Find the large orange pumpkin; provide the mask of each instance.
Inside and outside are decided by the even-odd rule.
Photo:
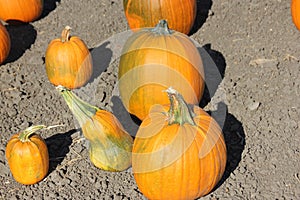
[[[142,123],[135,138],[133,147],[132,166],[134,177],[139,189],[148,199],[165,200],[191,200],[208,194],[216,185],[221,178],[224,172],[227,158],[225,142],[220,128],[216,121],[198,106],[194,106],[190,109],[180,94],[176,91],[172,89],[168,89],[168,91],[171,103],[170,107],[156,106],[152,109],[148,117]]]
[[[79,88],[88,82],[92,74],[92,58],[89,50],[83,40],[76,36],[69,36],[71,27],[66,26],[64,30],[62,31],[61,38],[58,38],[51,41],[46,51],[45,60],[46,71],[49,81],[56,86],[61,85],[69,89]]]
[[[10,38],[9,34],[6,29],[5,26],[4,27],[0,21],[0,64],[4,62],[4,61],[7,57],[9,55],[11,44]]]
[[[161,91],[166,89],[172,86],[182,94],[188,103],[194,104],[198,104],[203,93],[204,87],[204,71],[202,61],[199,53],[195,45],[186,35],[179,32],[168,29],[167,22],[162,19],[155,28],[143,29],[135,33],[128,39],[123,48],[119,66],[119,90],[122,102],[128,111],[142,120],[147,116],[151,107],[156,104],[168,104],[169,101],[166,95],[161,95]]]
[[[22,132],[12,136],[7,145],[5,154],[12,174],[15,180],[20,183],[28,185],[30,184],[34,184],[40,181],[47,175],[49,167],[49,158],[47,146],[44,140],[38,135],[33,133],[39,130],[46,127],[42,125],[36,125],[28,128]]]
[[[0,19],[4,21],[18,21],[27,23],[36,20],[41,14],[43,10],[43,0],[1,0],[0,3]]]
[[[123,0],[123,4],[126,18],[131,29],[134,29],[146,27],[154,27],[159,20],[163,19],[167,20],[171,29],[181,32],[185,34],[188,34],[193,26],[196,15],[196,0],[159,0],[161,1],[153,0]]]
[[[291,13],[293,22],[299,31],[300,29],[300,0],[291,0]]]
[[[89,156],[92,163],[97,167],[104,170],[109,171],[123,171],[131,166],[131,153],[133,141],[132,137],[125,131],[121,124],[115,116],[110,112],[93,106],[85,102],[78,97],[71,91],[59,85],[57,88],[58,89],[81,126],[84,137],[88,140],[89,144]]]

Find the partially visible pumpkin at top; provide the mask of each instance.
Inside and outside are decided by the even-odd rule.
[[[4,27],[0,21],[0,64],[4,62],[6,59],[10,51],[11,43],[9,34],[6,29],[5,26]]]
[[[12,21],[18,21],[26,23],[31,22],[37,19],[41,16],[43,9],[43,0],[1,0],[0,3],[0,19],[7,22]]]
[[[291,3],[291,13],[293,22],[299,31],[300,29],[300,0],[292,0]]]
[[[70,36],[70,32],[71,28],[67,25],[63,31],[62,30],[61,38],[54,39],[50,42],[46,51],[45,60],[46,72],[49,80],[52,84],[56,86],[60,85],[65,87],[69,89],[73,89],[78,88],[86,84],[90,78],[92,74],[92,70],[93,66],[92,62],[92,58],[88,48],[85,43],[82,39],[76,36]]]
[[[170,29],[171,29],[187,34],[190,32],[195,20],[197,9],[197,5],[196,0],[162,0],[158,1],[154,0],[123,0],[123,4],[126,18],[131,29],[135,30],[134,29],[146,27],[154,27],[160,19],[167,19]]]

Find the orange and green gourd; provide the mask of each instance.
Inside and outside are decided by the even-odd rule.
[[[83,133],[84,137],[88,140],[89,144],[89,156],[92,163],[97,167],[104,170],[109,171],[121,171],[125,170],[131,166],[131,153],[132,149],[133,141],[132,137],[126,132],[119,121],[111,112],[98,108],[87,103],[82,100],[71,91],[61,86],[56,87],[60,92],[67,104],[70,109],[79,123]]]

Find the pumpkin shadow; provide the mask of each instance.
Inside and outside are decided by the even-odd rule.
[[[112,96],[111,101],[113,104],[112,109],[113,113],[117,118],[120,122],[125,130],[134,138],[135,137],[140,124],[141,124],[141,120],[139,119],[135,116],[129,113],[128,112],[124,106],[119,96]]]
[[[245,134],[243,126],[241,122],[237,120],[234,116],[226,111],[226,115],[225,120],[222,127],[224,137],[227,150],[227,161],[225,171],[221,179],[211,192],[215,191],[217,189],[229,178],[230,174],[234,172],[235,168],[236,169],[240,162],[242,157],[242,153],[244,150],[246,142],[245,139]],[[227,106],[223,103],[219,103],[218,107],[223,106]]]
[[[69,147],[72,143],[72,137],[71,139],[72,134],[73,134],[79,130],[76,129],[72,129],[65,133],[59,133],[54,135],[50,137],[45,139],[48,149],[50,163],[49,164],[49,170],[48,174],[49,174],[56,169],[57,166],[60,165],[63,160],[69,151]]]
[[[191,29],[190,33],[187,35],[192,35],[198,31],[203,25],[208,17],[209,11],[211,9],[212,5],[212,0],[197,0],[197,12],[193,27]]]
[[[36,30],[34,28],[31,24],[19,24],[18,26],[9,24],[6,27],[10,37],[11,43],[11,48],[8,56],[4,64],[16,61],[18,59],[24,54],[27,49],[30,49],[31,45],[35,42],[37,34]]]
[[[56,9],[57,5],[58,4],[62,1],[60,0],[44,0],[43,10],[41,15],[37,20],[41,19],[45,17],[51,12]]]
[[[89,49],[91,53],[93,65],[93,71],[90,79],[87,83],[91,83],[100,76],[102,72],[103,72],[109,67],[111,59],[113,54],[112,50],[107,47],[110,43],[111,42],[105,42],[99,46],[98,47]]]
[[[226,62],[224,56],[219,52],[215,50],[211,49],[211,44],[205,44],[205,45],[201,47],[197,47],[199,53],[202,59],[204,69],[205,77],[205,87],[203,95],[199,105],[202,108],[206,106],[211,100],[212,96],[213,97],[217,90],[224,77],[226,66]]]

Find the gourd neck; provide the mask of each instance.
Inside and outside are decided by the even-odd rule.
[[[19,139],[21,142],[25,142],[29,141],[29,139],[36,131],[46,128],[46,126],[44,125],[35,125],[37,126],[32,126],[27,128],[19,134]]]
[[[62,42],[66,42],[69,41],[70,36],[70,32],[71,28],[70,26],[66,26],[62,32],[61,35],[61,40]]]
[[[100,110],[100,109],[87,103],[82,100],[77,96],[70,90],[62,86],[57,86],[56,89],[60,92],[67,104],[69,108],[75,116],[79,123],[81,127],[96,114],[97,111]]]
[[[169,29],[168,24],[166,20],[160,20],[158,24],[157,24],[155,28],[152,29],[152,33],[153,32],[157,34],[164,35],[170,35],[174,32],[173,31]]]
[[[168,112],[169,124],[178,124],[183,125],[186,123],[193,125],[196,125],[193,119],[194,114],[195,115],[191,109],[188,106],[181,94],[176,91],[176,90],[172,88],[168,88],[166,91],[168,95],[170,102],[170,108]]]

